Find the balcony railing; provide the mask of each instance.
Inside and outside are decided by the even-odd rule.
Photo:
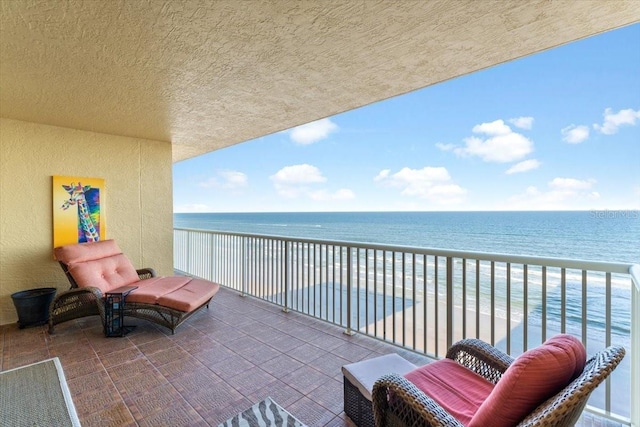
[[[479,338],[514,356],[540,344],[556,333],[570,333],[581,338],[589,355],[609,345],[623,345],[628,354],[602,387],[595,390],[589,401],[588,410],[628,425],[640,426],[640,407],[631,404],[640,400],[640,265],[421,248],[186,229],[174,229],[174,268],[182,272],[214,281],[237,291],[281,305],[284,310],[294,310],[342,326],[348,334],[359,332],[435,358],[442,358],[450,345],[461,338]]]

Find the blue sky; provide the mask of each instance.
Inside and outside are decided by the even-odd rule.
[[[640,23],[566,45],[321,120],[236,145],[174,164],[174,212],[391,211],[539,210],[640,209]]]

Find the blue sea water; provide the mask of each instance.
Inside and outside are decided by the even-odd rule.
[[[174,213],[174,227],[274,235],[292,237],[374,243],[496,253],[630,263],[640,263],[640,211],[636,210],[621,211],[547,211],[525,212],[347,212],[295,213]]]
[[[547,211],[525,212],[400,212],[294,213],[179,213],[174,215],[174,227],[341,241],[348,241],[458,250],[624,263],[640,263],[640,210],[623,211]],[[629,314],[629,281],[613,279],[612,306],[617,308],[613,314],[614,332],[628,336],[630,323]],[[578,324],[582,314],[579,302],[582,294],[580,273],[572,272],[567,277],[567,316]],[[591,326],[603,328],[605,322],[603,306],[605,287],[592,286],[589,306],[596,306],[596,311],[590,312],[588,320]],[[560,303],[547,306],[550,319],[560,318]],[[557,273],[551,273],[550,280],[558,280]]]

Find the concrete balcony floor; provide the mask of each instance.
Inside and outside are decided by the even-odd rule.
[[[395,352],[417,364],[427,363],[427,358],[361,335],[348,336],[343,334],[343,329],[298,313],[283,313],[279,307],[249,297],[241,298],[233,290],[221,289],[208,310],[204,309],[178,328],[175,335],[146,321],[130,318],[128,323],[138,325],[135,330],[123,338],[104,338],[98,316],[71,321],[57,326],[55,334],[49,335],[45,326],[19,330],[15,324],[0,327],[0,369],[5,370],[57,356],[61,361],[81,423],[86,427],[97,425],[122,426],[215,426],[259,401],[269,396],[308,426],[353,426],[343,413],[342,365],[388,353]],[[584,413],[577,426],[617,426],[621,425]]]

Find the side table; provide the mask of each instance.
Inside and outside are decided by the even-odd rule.
[[[135,286],[122,286],[124,287],[117,288],[105,293],[105,316],[104,333],[106,337],[122,337],[124,336],[135,328],[135,326],[124,326],[124,312],[126,296],[139,287]]]
[[[344,386],[344,412],[357,427],[374,427],[375,423],[373,414],[372,399],[372,394],[373,386],[377,379],[383,375],[390,373],[396,373],[403,375],[416,368],[416,366],[395,353],[393,353],[345,365],[342,367]]]

